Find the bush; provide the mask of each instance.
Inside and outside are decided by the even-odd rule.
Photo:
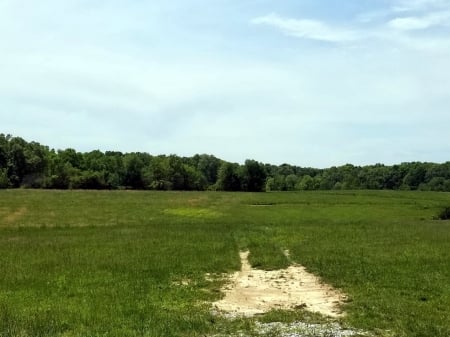
[[[445,207],[440,213],[439,212],[438,219],[443,220],[450,220],[450,206],[449,207]]]

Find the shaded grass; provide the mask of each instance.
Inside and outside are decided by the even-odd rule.
[[[244,319],[233,322],[211,315],[210,303],[220,297],[221,280],[207,281],[203,275],[229,272],[240,268],[238,250],[250,249],[250,263],[255,267],[266,269],[285,268],[289,263],[283,253],[284,248],[290,250],[292,259],[348,294],[351,300],[346,305],[347,314],[342,323],[354,327],[396,336],[450,336],[450,225],[448,221],[434,221],[433,217],[450,202],[449,193],[371,191],[244,194],[240,193],[200,193],[115,191],[111,192],[6,190],[0,193],[0,336],[200,336],[251,329],[253,320]],[[259,319],[265,321],[318,320],[315,316],[298,311],[288,312],[271,312]],[[184,286],[179,280],[189,280]]]
[[[440,211],[437,217],[438,219],[443,220],[450,220],[450,206],[448,206],[446,207]]]

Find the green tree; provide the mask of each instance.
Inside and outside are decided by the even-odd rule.
[[[185,176],[186,176],[183,163],[181,159],[175,155],[171,155],[168,157],[169,169],[169,181],[170,181],[172,185],[172,189],[177,190],[184,190],[185,188]]]
[[[172,183],[170,180],[170,167],[168,159],[166,156],[158,156],[153,158],[151,162],[143,171],[143,177],[145,184],[146,188],[156,190],[168,190],[172,189]]]
[[[51,168],[52,173],[46,182],[45,187],[55,189],[68,189],[72,188],[72,182],[77,180],[77,176],[79,175],[80,171],[79,169],[72,167],[71,163],[64,162],[58,157],[52,159]]]
[[[342,189],[356,189],[360,187],[360,184],[358,179],[358,175],[359,167],[355,167],[355,166],[351,164],[347,164],[338,168],[339,174],[339,181],[342,185]]]
[[[203,174],[206,179],[208,184],[211,185],[216,183],[218,176],[218,172],[221,164],[221,160],[211,155],[202,154],[204,155],[198,155],[197,168],[202,174]]]
[[[185,176],[184,175],[184,180],[185,184],[184,189],[189,190],[194,190],[201,191],[206,189],[208,185],[208,182],[206,178],[203,173],[198,170],[195,167],[185,164],[183,169]]]
[[[26,165],[26,161],[25,152],[26,142],[21,138],[17,137],[13,137],[9,140],[8,153],[8,161],[7,166],[9,179],[12,187],[19,187],[27,171]]]
[[[266,181],[266,185],[265,188],[266,192],[275,191],[276,191],[275,180],[273,177],[268,177]]]
[[[69,149],[62,150],[58,150],[57,153],[59,158],[61,162],[70,164],[73,168],[77,168],[82,169],[83,163],[83,157],[82,153],[77,152],[75,149],[67,148]]]
[[[296,189],[301,190],[311,190],[315,189],[314,186],[314,179],[309,175],[304,175],[298,182],[296,186]]]
[[[443,192],[446,191],[445,185],[446,183],[446,179],[442,177],[438,176],[439,177],[434,177],[428,182],[427,187],[428,190],[437,191]]]
[[[412,163],[411,162],[410,167],[408,174],[404,177],[403,182],[405,186],[409,187],[409,189],[414,190],[418,189],[419,185],[425,181],[425,177],[427,172],[427,170],[424,164],[422,163]]]
[[[294,191],[296,188],[297,182],[298,184],[299,179],[296,174],[291,174],[287,176],[286,175],[285,182],[286,190],[290,191]]]
[[[239,165],[234,163],[223,162],[219,168],[217,184],[217,189],[225,191],[237,191],[241,190],[241,183],[239,173],[238,174],[239,169]]]
[[[8,156],[9,140],[11,137],[10,135],[6,136],[2,133],[0,135],[0,168],[6,168],[7,166],[8,160]]]
[[[0,171],[0,189],[4,189],[10,187],[10,184],[6,168],[1,168]]]
[[[124,165],[125,171],[123,184],[127,187],[137,189],[145,189],[145,184],[142,173],[145,166],[144,162],[141,157],[139,153],[131,153],[124,156]]]
[[[267,174],[266,173],[264,165],[254,160],[246,160],[244,166],[240,169],[241,175],[241,182],[242,190],[252,192],[259,192],[264,191]]]
[[[71,182],[71,188],[76,189],[87,189],[96,190],[107,189],[109,188],[104,175],[104,172],[87,170],[88,171],[82,171],[79,175],[72,177]]]

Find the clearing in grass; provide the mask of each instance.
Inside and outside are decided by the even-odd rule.
[[[301,308],[330,317],[338,317],[342,315],[341,306],[347,297],[330,286],[325,284],[316,276],[308,272],[304,267],[297,264],[292,265],[285,269],[266,271],[252,268],[248,261],[249,251],[240,252],[241,264],[241,270],[233,274],[223,289],[225,297],[213,304],[217,309],[227,314],[228,317],[236,317],[237,315],[252,316],[265,313],[275,309],[285,309],[289,310]]]

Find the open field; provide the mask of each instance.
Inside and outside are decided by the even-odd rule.
[[[325,320],[300,308],[289,311],[274,311],[256,318],[243,318],[232,321],[214,314],[211,304],[221,298],[222,278],[205,276],[237,271],[240,267],[239,251],[250,250],[249,261],[254,268],[269,270],[289,267],[290,262],[283,252],[289,250],[290,258],[346,294],[348,298],[343,308],[347,315],[338,319],[343,326],[368,331],[374,335],[420,337],[450,337],[450,221],[440,221],[432,219],[444,207],[450,205],[450,193],[373,191],[340,192],[265,193],[171,192],[0,190],[0,336],[206,336],[231,335],[239,330],[251,334],[256,322],[295,321],[320,322]]]

